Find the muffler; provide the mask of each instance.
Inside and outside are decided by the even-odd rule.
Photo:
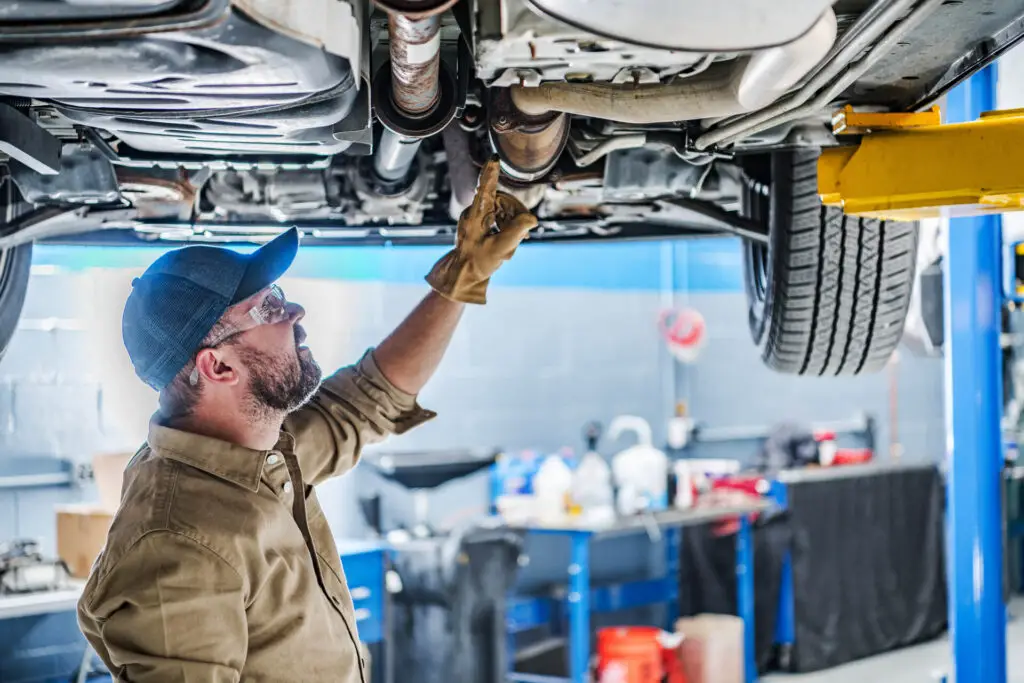
[[[490,93],[490,103],[488,109],[488,130],[491,146],[500,158],[502,171],[511,178],[523,182],[533,182],[543,177],[551,170],[564,149],[568,139],[569,129],[569,118],[567,114],[555,111],[529,116],[518,110],[512,103],[507,89],[496,89]]]
[[[727,117],[752,111],[769,105],[793,87],[826,56],[836,40],[837,24],[834,12],[829,8],[809,31],[793,42],[759,52],[748,58],[710,68],[700,75],[666,84],[613,84],[548,82],[534,87],[511,86],[511,100],[517,110],[528,116],[539,116],[553,111],[631,124],[650,124]]]

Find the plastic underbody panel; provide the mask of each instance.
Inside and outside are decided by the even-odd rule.
[[[160,32],[108,40],[72,41],[55,44],[37,43],[0,46],[0,64],[3,70],[0,93],[50,102],[56,112],[72,122],[106,131],[133,148],[158,153],[213,155],[237,154],[329,156],[343,151],[350,143],[334,139],[332,128],[350,112],[359,90],[348,60],[260,25],[236,10],[209,27],[183,31]]]

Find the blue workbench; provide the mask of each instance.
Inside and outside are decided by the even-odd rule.
[[[388,604],[385,579],[388,548],[383,544],[373,541],[338,539],[336,543],[353,603],[359,639],[363,643],[374,648],[374,660],[371,664],[372,680],[378,683],[388,683],[394,678],[386,630]]]
[[[758,678],[755,656],[753,548],[749,516],[773,508],[773,502],[753,501],[749,505],[683,510],[670,510],[618,520],[612,524],[598,527],[538,525],[518,528],[528,533],[563,536],[569,540],[571,552],[568,570],[568,591],[564,600],[518,596],[512,596],[508,604],[506,624],[512,648],[516,633],[550,624],[563,614],[567,615],[569,679],[553,678],[509,672],[508,680],[529,683],[567,680],[571,683],[584,683],[588,679],[591,654],[590,614],[598,612],[612,612],[655,604],[666,604],[667,610],[666,629],[673,630],[678,611],[680,533],[682,528],[738,517],[741,521],[737,537],[736,567],[738,612],[744,623],[744,651],[746,682],[753,683]],[[656,541],[660,535],[665,540],[666,572],[659,578],[592,587],[590,577],[590,541],[647,532]]]

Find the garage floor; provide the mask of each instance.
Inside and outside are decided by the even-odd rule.
[[[761,679],[767,683],[866,683],[876,681],[888,683],[933,683],[941,679],[941,675],[949,670],[950,652],[948,638],[943,638],[930,643],[864,660],[824,672],[802,675],[773,675]],[[1017,599],[1011,605],[1007,636],[1008,664],[1008,683],[1024,683],[1024,599]]]

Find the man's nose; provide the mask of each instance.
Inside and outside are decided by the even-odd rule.
[[[299,304],[289,301],[287,304],[286,311],[289,321],[293,323],[297,323],[304,318],[306,312],[304,308]]]

